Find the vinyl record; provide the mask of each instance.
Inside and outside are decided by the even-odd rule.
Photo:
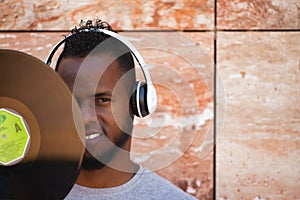
[[[10,50],[0,50],[0,199],[63,199],[71,189],[77,178],[84,151],[84,126],[79,107],[73,100],[71,92],[57,74],[49,67],[41,61],[34,57],[21,52]]]

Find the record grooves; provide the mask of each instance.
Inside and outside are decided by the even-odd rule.
[[[65,197],[72,187],[77,178],[84,151],[84,126],[80,110],[76,102],[73,101],[72,95],[65,84],[55,72],[40,60],[34,57],[21,52],[10,50],[0,50],[0,199],[61,199]]]

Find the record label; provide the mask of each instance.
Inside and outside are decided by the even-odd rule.
[[[24,157],[29,146],[30,136],[24,121],[21,116],[6,109],[0,109],[0,165],[9,166],[17,163],[21,161]]]

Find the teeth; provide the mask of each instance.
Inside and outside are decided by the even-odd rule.
[[[85,137],[87,141],[88,140],[91,140],[95,138],[100,136],[102,134],[99,133],[95,133],[97,134],[93,134]]]

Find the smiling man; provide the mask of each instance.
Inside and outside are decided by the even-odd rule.
[[[86,150],[80,172],[76,183],[66,198],[67,199],[135,199],[196,199],[187,194],[169,182],[143,167],[131,161],[130,156],[131,137],[134,115],[131,101],[131,97],[136,84],[133,58],[128,47],[117,39],[96,30],[100,28],[113,31],[107,23],[98,20],[93,23],[92,21],[82,22],[79,27],[72,30],[71,35],[67,39],[63,50],[57,62],[56,69],[58,73],[73,93],[79,105],[82,112],[86,130],[86,135],[85,139]]]

